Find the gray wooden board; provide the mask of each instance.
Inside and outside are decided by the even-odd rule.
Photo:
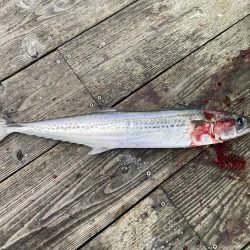
[[[21,68],[34,61],[39,57],[55,48],[118,11],[135,1],[136,0],[102,0],[101,2],[97,0],[87,1],[74,0],[64,1],[38,1],[32,0],[28,1],[22,0],[12,0],[10,1],[1,1],[0,6],[0,21],[1,19],[0,30],[0,80],[8,76]]]
[[[1,83],[0,88],[0,107],[2,112],[11,113],[11,118],[18,120],[19,116],[29,120],[40,118],[48,118],[84,113],[89,110],[83,102],[90,103],[90,99],[84,94],[78,93],[78,87],[80,83],[76,77],[70,74],[71,84],[67,84],[67,73],[63,75],[66,79],[61,80],[60,76],[64,69],[60,64],[56,66],[55,62],[58,58],[65,64],[64,60],[56,53],[53,54],[23,71],[15,76]],[[25,136],[13,136],[5,140],[5,144],[1,144],[0,166],[2,167],[0,175],[1,180],[5,178],[40,155],[47,150],[55,145],[55,142],[42,139],[35,139]],[[32,93],[34,85],[32,84],[44,86],[38,92]],[[65,85],[59,85],[55,88],[50,88],[54,83],[58,84],[58,81],[65,81]],[[247,44],[247,36],[239,43],[244,43],[244,48]],[[182,73],[187,75],[191,73],[185,67]],[[73,93],[75,89],[77,93],[69,98],[69,93]],[[149,108],[153,109],[155,107],[149,102],[150,105],[145,104]],[[224,57],[221,59],[215,56],[215,58],[223,63]],[[119,98],[123,98],[124,94],[121,90]],[[54,100],[60,96],[60,102]],[[113,89],[116,89],[117,85],[113,84]],[[32,115],[26,115],[30,113],[29,109],[31,109]],[[244,20],[243,25],[248,25]],[[145,91],[149,94],[148,87]],[[67,52],[63,55],[67,58]],[[223,51],[218,55],[223,55]],[[200,57],[200,62],[204,59]],[[214,70],[212,68],[208,74]],[[165,104],[164,99],[161,104]],[[32,102],[32,106],[27,104]],[[154,102],[158,101],[156,97]],[[167,84],[172,84],[175,82],[169,83]],[[182,98],[180,93],[179,97]],[[49,98],[44,98],[46,96]],[[22,110],[28,108],[27,110]]]
[[[116,150],[95,156],[87,156],[85,147],[65,143],[61,143],[2,183],[0,187],[0,200],[5,202],[0,209],[1,241],[3,248],[14,249],[40,248],[45,249],[71,249],[81,245],[123,213],[163,181],[200,153],[204,149],[200,148],[165,150]],[[213,100],[215,93],[222,95],[226,93],[231,98],[232,104],[231,110],[242,112],[249,107],[249,102],[243,100],[249,95],[249,56],[247,35],[249,18],[246,18],[210,43],[176,65],[159,77],[123,102],[119,106],[122,110],[141,109],[171,108],[181,95],[181,101],[202,103],[204,96]],[[225,108],[223,101],[216,100],[207,104],[211,106],[214,103],[221,108]],[[146,171],[150,171],[148,176]]]
[[[9,116],[9,118],[17,122],[22,121],[29,121],[63,116],[74,115],[87,112],[91,110],[91,104],[95,102],[86,89],[58,52],[55,52],[12,77],[2,82],[0,96],[0,110]],[[6,178],[54,146],[57,142],[40,138],[35,138],[30,136],[18,135],[11,135],[0,143],[0,181]]]
[[[177,174],[165,181],[162,186],[173,203],[174,203],[201,238],[208,246],[216,245],[218,249],[242,249],[246,244],[250,242],[250,183],[249,179],[250,175],[250,136],[249,135],[230,143],[226,143],[222,150],[227,154],[233,153],[246,160],[246,168],[241,170],[230,170],[217,168],[213,161],[216,157],[213,147],[208,149],[182,169]],[[248,96],[248,108],[250,104],[250,95]]]
[[[172,1],[162,0],[140,0],[106,21],[59,48],[65,57],[70,53],[71,59],[66,59],[85,85],[96,99],[101,98],[103,103],[107,104],[111,104],[115,103],[135,90],[171,66],[242,18],[250,13],[249,0],[236,0],[230,1],[226,0],[214,1],[194,0],[182,1],[176,0]]]
[[[97,249],[101,250],[108,249],[120,250],[127,249],[153,249],[157,250],[162,249],[190,249],[203,250],[208,249],[200,240],[192,229],[183,217],[169,201],[168,199],[161,189],[157,189],[128,212],[117,221],[116,221],[104,231],[87,244],[82,247],[81,250],[89,249],[93,250]]]

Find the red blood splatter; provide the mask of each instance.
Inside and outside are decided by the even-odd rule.
[[[248,56],[249,54],[249,49],[245,50],[241,50],[239,56],[242,58],[244,58]]]
[[[214,163],[221,169],[237,170],[241,170],[245,168],[246,164],[246,161],[242,157],[231,154],[229,154],[229,155],[225,153],[225,150],[223,146],[218,144],[214,146],[216,154],[216,159],[215,157]]]
[[[215,124],[214,130],[216,134],[219,134],[226,130],[227,130],[233,127],[234,126],[235,126],[236,121],[233,119],[228,119],[221,121],[217,121]]]
[[[211,124],[207,123],[203,123],[195,127],[192,133],[192,135],[196,141],[200,141],[201,140],[201,136],[206,134],[211,135]]]
[[[201,242],[199,241],[201,240],[198,240],[195,242],[196,246],[199,246]]]
[[[245,101],[245,97],[241,97],[237,99],[238,104],[239,103],[243,103]]]
[[[204,110],[204,116],[206,120],[210,121],[214,119],[215,118],[215,114],[211,111],[207,110]]]
[[[223,102],[226,106],[230,107],[231,105],[231,100],[229,96],[225,96],[223,100]]]
[[[211,100],[206,99],[202,99],[201,101],[203,105],[207,105],[210,101]]]
[[[195,142],[201,141],[202,134],[203,135],[209,135],[211,139],[212,139],[214,143],[218,143],[221,142],[215,139],[215,135],[212,128],[213,124],[204,122],[205,123],[201,123],[195,127],[191,133],[191,137],[193,141],[192,142],[190,145],[190,147],[192,147],[196,145]]]
[[[185,246],[184,245],[183,250],[188,250],[188,248],[189,247]]]
[[[52,177],[55,179],[57,178],[57,175],[55,174],[54,173]]]

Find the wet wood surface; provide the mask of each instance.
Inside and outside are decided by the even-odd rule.
[[[115,150],[96,156],[87,156],[87,147],[22,135],[12,135],[0,143],[0,247],[4,249],[58,249],[93,248],[99,244],[105,250],[117,241],[124,246],[151,249],[155,242],[155,248],[177,249],[181,246],[192,246],[197,237],[201,240],[198,249],[208,249],[215,245],[222,249],[240,249],[249,244],[249,218],[248,181],[242,177],[249,175],[249,136],[235,140],[224,146],[233,154],[240,155],[246,166],[241,170],[223,169],[212,161],[216,157],[213,147],[184,149],[148,150]],[[108,2],[95,9],[91,3],[89,8],[94,8],[89,24],[83,25],[63,39],[71,41],[63,45],[61,39],[54,47],[62,46],[41,59],[33,58],[32,65],[21,70],[30,60],[21,60],[19,65],[3,67],[0,72],[5,79],[0,85],[0,109],[16,121],[30,121],[86,113],[94,110],[97,103],[113,105],[122,110],[153,110],[176,107],[180,104],[194,107],[228,110],[249,115],[250,57],[249,35],[250,21],[247,1],[189,1],[138,1],[124,8],[133,1],[113,2],[111,9]],[[179,238],[167,231],[163,238],[160,228],[168,219],[188,232]],[[133,229],[137,224],[142,230],[145,226],[139,215],[144,209],[150,216],[145,222],[150,228],[144,242],[140,237],[139,232]],[[76,34],[85,30],[87,26],[122,8],[121,11],[75,38]],[[166,200],[166,207],[157,211],[152,204],[159,203],[162,199]],[[185,191],[181,192],[180,183],[187,176],[191,177],[186,182]],[[173,246],[162,245],[162,238],[166,243],[168,233]],[[93,17],[99,7],[105,9],[101,16]],[[65,30],[81,21],[81,17],[67,26]],[[200,206],[201,202],[209,203],[210,208]],[[114,232],[124,226],[124,230],[114,236]],[[111,240],[104,242],[105,236],[112,234]],[[243,222],[238,226],[240,214]],[[19,73],[12,75],[14,71],[21,69]],[[199,183],[196,176],[202,176]],[[47,48],[42,53],[46,53],[51,49]],[[191,168],[194,175],[189,176]],[[197,191],[197,184],[202,189]],[[165,194],[159,188],[160,184]]]

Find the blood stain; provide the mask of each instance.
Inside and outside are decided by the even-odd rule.
[[[213,112],[208,110],[204,110],[204,115],[205,119],[206,119],[210,121],[214,119],[215,117],[214,113]]]
[[[239,103],[243,103],[245,101],[245,97],[241,97],[237,99],[238,104]]]
[[[210,100],[206,99],[202,99],[201,101],[203,105],[205,105],[209,104]]]
[[[204,135],[208,135],[213,139],[215,143],[216,143],[220,142],[216,140],[212,129],[212,125],[209,123],[203,122],[205,123],[197,123],[197,124],[191,134],[191,136],[197,143],[197,141],[201,141],[201,137]],[[191,147],[195,145],[194,141],[190,146]]]
[[[183,250],[188,250],[188,248],[189,247],[185,246],[184,245]]]
[[[218,144],[219,145],[214,145],[214,148],[216,153],[216,157],[214,161],[214,162],[220,169],[237,170],[241,170],[245,168],[246,164],[246,163],[245,159],[239,156],[232,154],[226,154],[225,149],[222,145]]]
[[[231,105],[231,101],[229,96],[225,96],[223,100],[223,103],[228,107],[232,106]]]
[[[195,243],[196,246],[199,246],[201,242],[199,241],[201,240],[197,240]]]

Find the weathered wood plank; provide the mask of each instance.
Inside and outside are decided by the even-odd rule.
[[[47,248],[61,249],[78,247],[100,230],[110,223],[168,177],[201,152],[202,148],[193,148],[186,150],[118,150],[95,156],[85,156],[86,148],[79,146],[62,143],[45,154],[5,181],[0,186],[0,201],[5,201],[0,210],[1,237],[2,246],[8,249]],[[237,92],[242,99],[249,94],[249,62],[248,39],[249,19],[248,17],[219,37],[181,62],[176,65],[125,101],[120,105],[120,109],[155,109],[172,107],[178,100],[178,93],[184,102],[204,102],[204,95],[212,101],[216,90],[218,94],[229,93],[236,111],[245,111],[249,105],[249,100],[241,99],[242,103],[238,100]],[[224,102],[219,102],[222,109]]]
[[[55,52],[5,81],[1,83],[0,104],[0,110],[15,121],[29,121],[70,115],[74,115],[87,112],[91,110],[91,103],[95,103],[92,97],[67,64],[58,52]],[[4,179],[24,166],[51,148],[59,142],[22,135],[12,135],[0,143],[0,181]]]
[[[182,169],[175,175],[167,180],[162,186],[171,200],[178,208],[199,235],[202,240],[209,246],[216,245],[218,249],[242,249],[246,244],[250,242],[250,203],[249,199],[250,191],[250,184],[249,180],[250,174],[250,136],[246,136],[234,142],[227,143],[217,151],[220,156],[216,155],[216,148],[211,147]],[[213,160],[216,162],[218,157],[223,158],[221,151],[226,155],[234,154],[234,158],[228,159],[226,164],[222,162],[217,168]],[[246,166],[243,168],[244,161],[246,161]],[[250,95],[248,105],[249,108],[250,100]]]
[[[183,154],[181,150],[155,151],[138,150],[134,151],[130,150],[118,151],[111,154],[99,155],[95,157],[86,156],[86,148],[63,143],[53,149],[15,174],[2,183],[0,191],[0,200],[5,202],[1,206],[0,212],[1,236],[2,247],[9,249],[30,249],[42,247],[46,248],[61,249],[63,246],[70,249],[80,245],[90,237],[109,221],[109,223],[135,203],[139,197],[146,195],[155,185],[161,182],[197,154],[197,149],[192,149],[193,154],[187,152]],[[152,176],[147,176],[146,171],[150,168]],[[130,173],[126,173],[128,167]]]
[[[41,56],[57,47],[63,43],[118,11],[135,1],[135,0],[121,0],[83,1],[78,0],[60,1],[38,1],[32,0],[28,1],[22,0],[13,0],[9,1],[1,1],[0,6],[0,17],[1,21],[0,28],[0,80],[8,76],[23,67],[34,61]]]
[[[96,99],[103,97],[102,103],[111,104],[115,103],[129,94],[174,64],[236,22],[245,16],[250,13],[247,0],[240,0],[228,1],[223,0],[217,1],[192,0],[187,1],[145,0],[141,0],[109,19],[101,25],[94,28],[61,47],[60,50],[65,56],[70,54],[72,58],[66,59],[82,81]]]
[[[207,249],[205,245],[202,243],[193,230],[188,224],[183,217],[169,201],[168,199],[161,189],[157,189],[138,204],[121,218],[87,244],[79,249],[97,249],[102,250],[107,249],[114,249],[118,250],[127,249],[176,249]]]

